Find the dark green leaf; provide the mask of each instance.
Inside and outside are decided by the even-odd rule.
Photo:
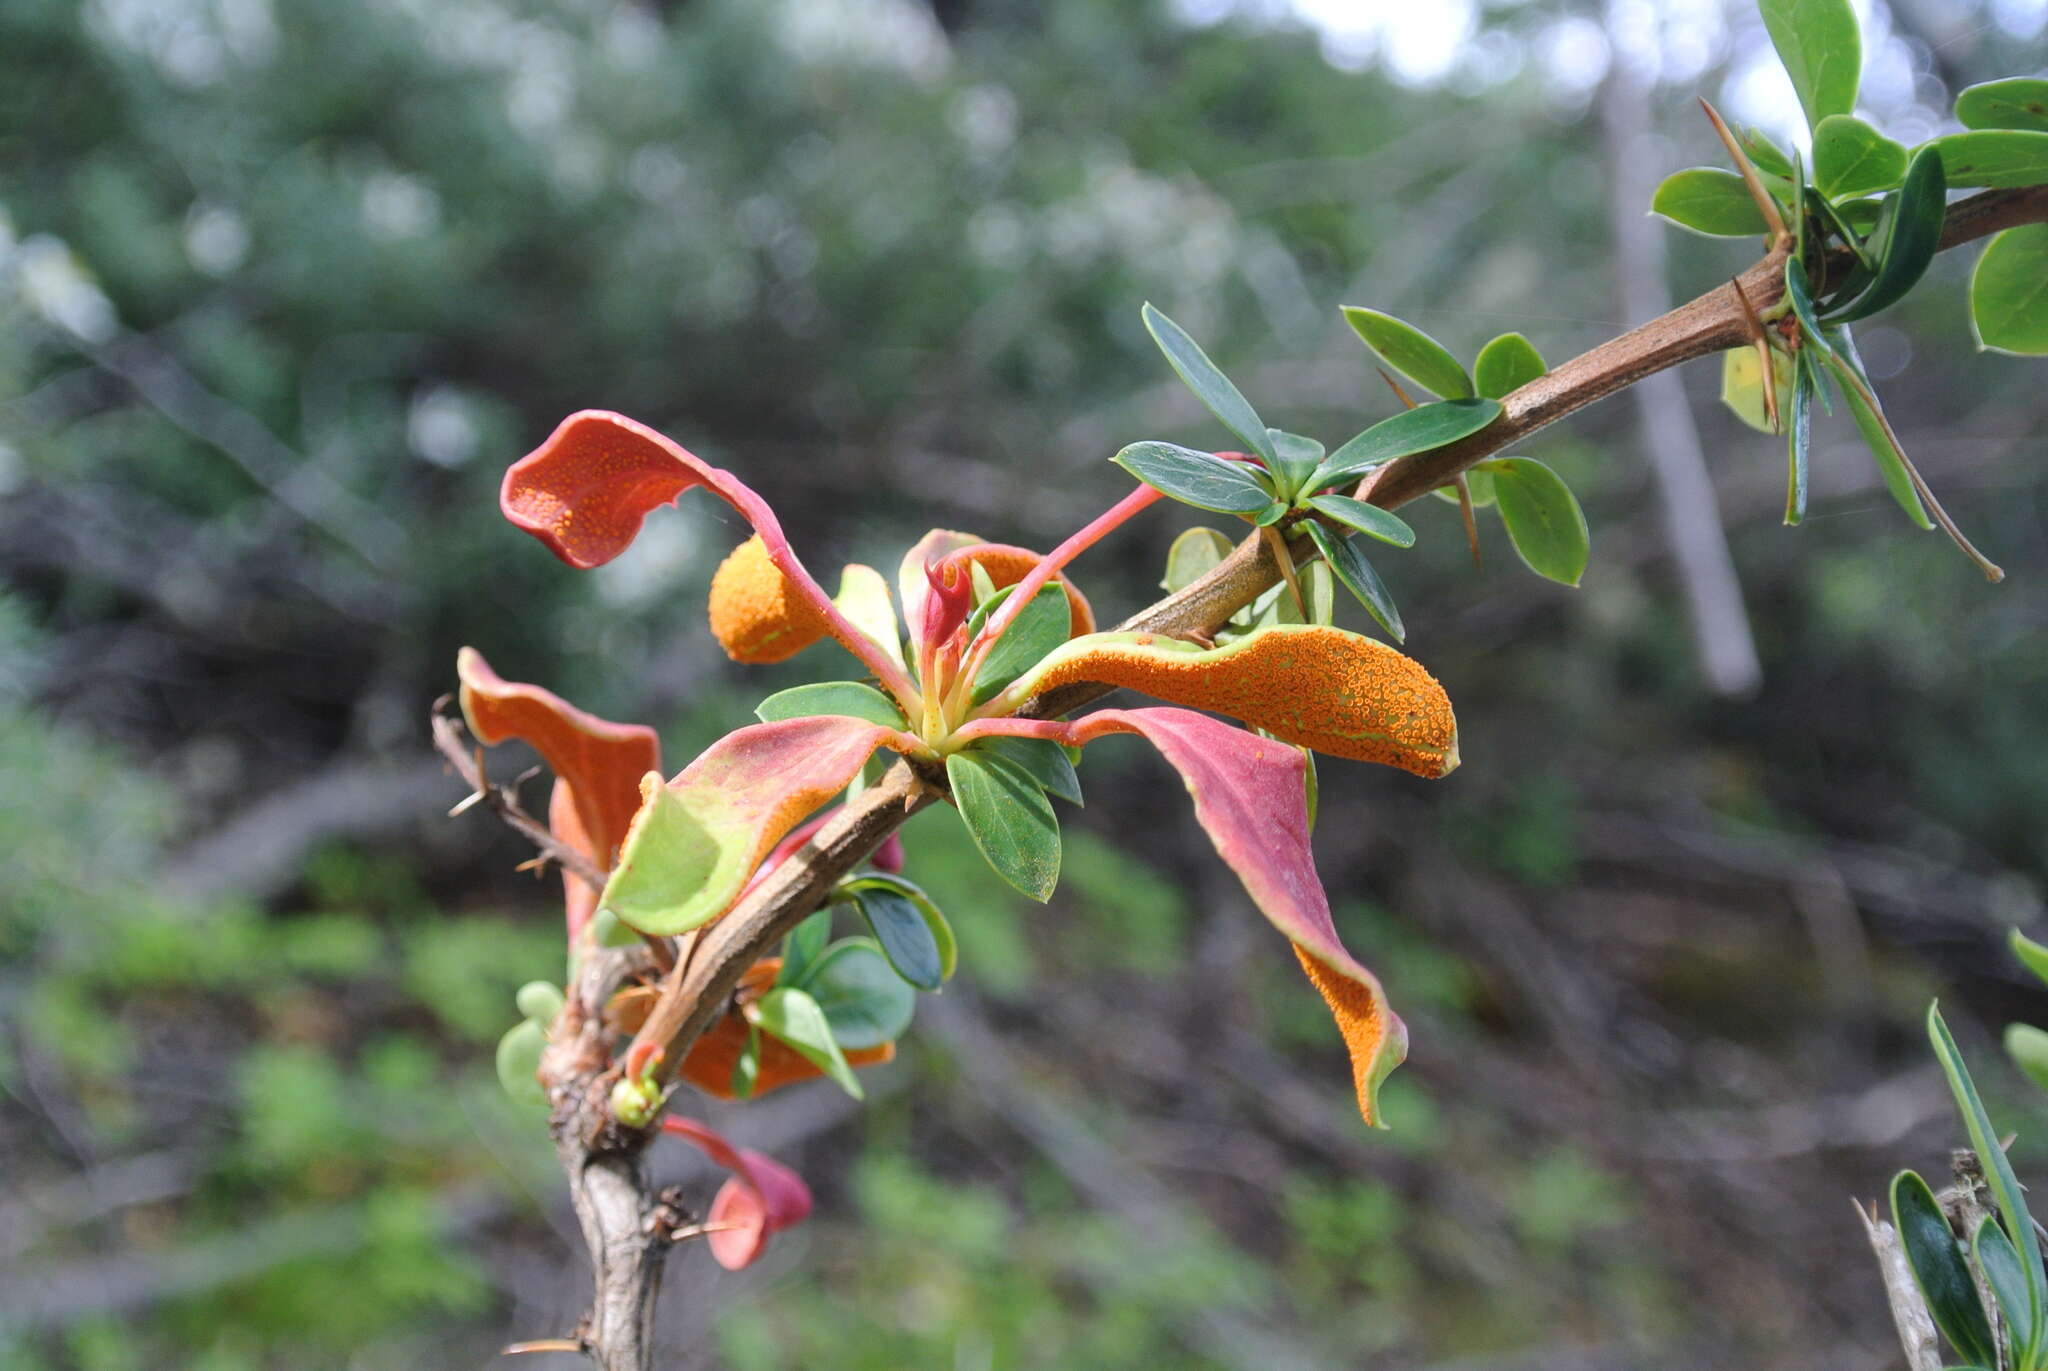
[[[1247,450],[1271,461],[1276,457],[1264,422],[1245,398],[1195,342],[1169,318],[1147,302],[1141,311],[1145,326],[1177,374],[1222,423],[1245,443]]]
[[[894,890],[873,886],[858,893],[857,902],[890,965],[901,979],[922,990],[938,990],[945,979],[944,959],[932,926],[918,905]]]
[[[907,722],[895,702],[875,688],[859,682],[823,682],[804,685],[781,691],[765,699],[754,711],[763,722],[815,716],[843,716],[861,719],[893,728],[904,728]]]
[[[1270,428],[1268,434],[1276,455],[1275,470],[1282,479],[1282,490],[1288,492],[1299,490],[1323,459],[1326,451],[1321,443],[1313,439]]]
[[[1071,612],[1065,588],[1055,582],[1042,586],[1004,630],[976,671],[971,695],[972,703],[979,704],[995,695],[1068,638],[1071,626]]]
[[[1525,336],[1516,331],[1495,337],[1483,347],[1474,363],[1474,378],[1478,395],[1499,400],[1521,386],[1542,376],[1546,368],[1540,353]]]
[[[947,774],[952,798],[973,841],[994,870],[1020,892],[1041,903],[1049,898],[1057,884],[1060,862],[1060,843],[1057,819],[1042,789],[1023,769],[1000,757],[960,751],[947,758]]]
[[[540,1023],[528,1017],[516,1024],[501,1037],[496,1049],[495,1062],[498,1078],[507,1094],[516,1104],[545,1110],[548,1102],[536,1075],[546,1043],[546,1032]]]
[[[1989,1365],[1994,1359],[1992,1332],[1962,1250],[1931,1190],[1920,1176],[1911,1170],[1898,1173],[1891,1186],[1891,1212],[1905,1253],[1936,1326],[1962,1356]]]
[[[2009,946],[2024,966],[2045,983],[2048,983],[2048,947],[2029,938],[2015,928],[2009,932]]]
[[[1709,236],[1747,237],[1768,233],[1770,228],[1741,175],[1718,168],[1700,167],[1674,172],[1659,185],[1653,197],[1651,211],[1684,228]]]
[[[1182,502],[1217,512],[1252,514],[1265,509],[1275,497],[1245,465],[1162,441],[1144,441],[1126,447],[1111,460],[1145,483]]]
[[[1332,493],[1314,495],[1308,503],[1312,508],[1358,531],[1390,544],[1404,548],[1413,546],[1416,536],[1412,528],[1392,512],[1352,498]]]
[[[2048,224],[2031,224],[1999,232],[1981,255],[1970,279],[1971,320],[1982,347],[2020,355],[2048,355]]]
[[[1945,135],[1923,146],[1939,153],[1949,188],[2000,187],[2025,187],[2048,182],[2048,131],[2026,130],[1984,130]]]
[[[1194,527],[1176,537],[1169,550],[1165,575],[1160,588],[1175,593],[1200,578],[1229,555],[1234,546],[1232,540],[1217,530],[1206,527]]]
[[[782,964],[777,973],[776,984],[802,988],[830,939],[833,918],[831,907],[827,906],[818,910],[800,922],[785,939]]]
[[[1503,412],[1497,400],[1475,398],[1432,403],[1399,413],[1361,432],[1325,459],[1310,487],[1321,490],[1352,478],[1388,460],[1441,447],[1485,428]]]
[[[1900,190],[1894,193],[1889,231],[1885,233],[1875,280],[1848,307],[1836,313],[1832,322],[1848,322],[1874,314],[1900,299],[1917,283],[1938,250],[1946,193],[1942,160],[1925,146],[1913,155]]]
[[[2034,78],[2011,78],[1967,87],[1956,98],[1954,108],[1957,119],[1969,130],[2026,130],[2048,132],[2048,81]]]
[[[2020,1258],[2009,1236],[2002,1230],[1994,1217],[1987,1215],[1980,1221],[1972,1242],[1972,1251],[2008,1327],[2014,1330],[2015,1360],[2018,1365],[2031,1365],[2031,1359],[2027,1356],[2025,1331],[2032,1326],[2031,1301],[2034,1297],[2020,1263]]]
[[[1014,583],[999,589],[979,600],[966,625],[965,636],[967,641],[972,642],[980,633],[989,617],[1000,610],[1018,586]],[[971,564],[975,572],[980,572],[986,578],[980,564],[977,560]]]
[[[2009,1058],[2038,1086],[2048,1090],[2048,1032],[2031,1025],[2015,1023],[2006,1026],[2004,1042]]]
[[[846,883],[845,888],[858,896],[873,890],[887,891],[909,902],[924,920],[938,951],[941,980],[950,979],[956,970],[958,955],[956,938],[946,918],[929,895],[920,887],[898,874],[870,871]]]
[[[1938,1005],[1929,1005],[1928,1018],[1929,1037],[1956,1100],[1999,1213],[2018,1247],[2025,1290],[2026,1321],[2015,1331],[2016,1339],[2027,1349],[2041,1346],[2044,1320],[2048,1320],[2048,1301],[2044,1301],[2040,1250],[2021,1187],[2012,1170],[1952,1036],[1938,1011]]]
[[[1290,512],[1291,507],[1288,503],[1275,499],[1251,518],[1255,526],[1264,527],[1276,524]]]
[[[1806,347],[1825,352],[1830,346],[1819,322],[1807,286],[1804,266],[1797,257],[1789,257],[1785,265],[1786,297],[1802,330]]]
[[[1934,528],[1907,468],[1906,459],[1888,423],[1884,419],[1875,393],[1864,374],[1847,326],[1830,329],[1831,352],[1823,358],[1836,378],[1854,422],[1876,462],[1892,496],[1917,526],[1927,531]]]
[[[747,1039],[735,1060],[729,1086],[735,1099],[750,1100],[754,1095],[759,1075],[761,1051],[761,1033],[757,1026],[749,1023]]]
[[[1783,521],[1787,526],[1800,524],[1804,517],[1808,493],[1809,458],[1811,441],[1812,375],[1810,368],[1795,361],[1793,385],[1787,411],[1788,489]]]
[[[874,940],[853,937],[834,944],[821,958],[806,988],[823,1012],[835,1041],[844,1050],[861,1050],[897,1040],[909,1026],[914,1015],[916,993]],[[917,929],[926,927],[914,909],[909,911]],[[871,891],[861,897],[865,901],[883,893]],[[931,970],[936,971],[936,950],[934,946]]]
[[[864,1091],[845,1058],[824,1011],[814,997],[802,989],[778,985],[748,1007],[748,1019],[762,1031],[782,1041],[830,1077],[855,1099],[864,1098]]]
[[[1522,456],[1487,461],[1483,468],[1492,475],[1502,521],[1519,555],[1535,573],[1567,585],[1578,586],[1589,559],[1589,533],[1581,508],[1565,482],[1543,463]]]
[[[1338,536],[1319,523],[1306,524],[1312,539],[1336,576],[1366,608],[1396,642],[1404,641],[1405,635],[1398,609],[1381,579],[1350,538]]]
[[[1043,789],[1049,793],[1077,805],[1083,804],[1082,791],[1073,761],[1061,745],[1049,739],[998,736],[980,740],[972,744],[971,751],[999,757],[1021,768]]]
[[[1449,351],[1423,331],[1390,315],[1363,307],[1343,306],[1342,314],[1371,350],[1395,370],[1446,399],[1468,398],[1475,394],[1471,377]]]
[[[1820,192],[1831,199],[1890,190],[1901,182],[1908,162],[1905,148],[1851,114],[1834,114],[1823,119],[1813,132],[1813,180]]]
[[[1850,0],[1760,0],[1759,6],[1766,28],[1806,113],[1809,125],[1816,128],[1827,116],[1851,113],[1855,104],[1862,65],[1859,28]]]

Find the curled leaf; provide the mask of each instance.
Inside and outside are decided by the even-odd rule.
[[[807,1219],[813,1204],[809,1188],[794,1171],[761,1153],[733,1146],[725,1137],[696,1121],[669,1114],[662,1121],[663,1130],[687,1140],[733,1174],[717,1194],[705,1219],[707,1244],[715,1260],[727,1270],[740,1270],[759,1258],[774,1234]]]

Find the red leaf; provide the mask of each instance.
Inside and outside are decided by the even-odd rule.
[[[916,644],[922,644],[923,605],[928,591],[925,567],[940,559],[979,562],[997,590],[1020,582],[1044,560],[1041,554],[1013,545],[987,543],[973,535],[947,530],[932,530],[905,555],[898,581],[898,592],[903,601],[904,620]],[[1094,632],[1095,622],[1088,599],[1070,581],[1059,577],[1069,599],[1071,636]]]
[[[774,1233],[803,1221],[812,1210],[812,1196],[805,1182],[793,1170],[759,1152],[735,1147],[721,1135],[700,1122],[670,1114],[663,1117],[661,1128],[690,1142],[734,1174],[719,1191],[706,1218],[707,1242],[715,1260],[729,1271],[745,1268],[761,1255]]]

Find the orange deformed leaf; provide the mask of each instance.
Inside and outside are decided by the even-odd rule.
[[[903,561],[897,584],[905,621],[914,640],[919,637],[923,620],[923,602],[929,591],[925,569],[929,564],[950,558],[979,563],[997,590],[1020,582],[1044,560],[1043,555],[1018,546],[988,543],[974,535],[950,530],[932,530],[908,551]],[[1093,632],[1096,624],[1089,601],[1072,582],[1060,576],[1070,607],[1070,637]]]
[[[1073,723],[996,718],[971,724],[959,731],[962,738],[1008,735],[1047,738],[1069,745],[1083,745],[1107,734],[1134,733],[1146,737],[1179,772],[1193,800],[1196,818],[1262,913],[1291,940],[1311,980],[1328,1005],[1349,1051],[1360,1113],[1368,1124],[1380,1126],[1376,1087],[1406,1056],[1407,1029],[1386,1003],[1378,981],[1343,948],[1311,855],[1305,793],[1306,759],[1298,749],[1185,709],[1101,710]]]
[[[1132,689],[1173,703],[1230,715],[1287,740],[1335,756],[1390,765],[1427,778],[1443,777],[1459,763],[1454,712],[1440,684],[1416,661],[1377,641],[1335,628],[1311,625],[1268,626],[1224,647],[1208,649],[1180,640],[1143,633],[1107,633],[1076,639],[1056,649],[986,709],[991,714],[1007,712],[1028,696],[1073,683],[1092,682]]]

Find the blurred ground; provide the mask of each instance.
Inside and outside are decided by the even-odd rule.
[[[0,18],[0,1367],[481,1367],[506,1340],[566,1333],[582,1303],[574,1234],[543,1138],[498,1093],[487,1059],[521,981],[560,974],[555,889],[512,873],[520,845],[476,814],[456,821],[422,726],[462,643],[604,715],[655,721],[681,759],[815,664],[736,672],[700,626],[704,582],[737,535],[697,502],[599,574],[570,573],[496,517],[498,473],[573,408],[606,405],[655,423],[768,494],[812,565],[894,559],[933,524],[1043,547],[1127,488],[1106,457],[1137,437],[1212,438],[1138,325],[1149,298],[1202,338],[1271,419],[1336,442],[1391,408],[1334,306],[1391,309],[1464,353],[1513,328],[1559,361],[1654,312],[1659,250],[1680,299],[1744,266],[1744,248],[1644,226],[1615,182],[1716,158],[1693,95],[1769,122],[1784,109],[1748,6],[1445,5],[1449,48],[1365,5],[1320,37],[1285,12],[1082,0],[705,0],[645,7],[588,0],[9,0]],[[819,1084],[717,1116],[812,1179],[819,1215],[741,1278],[692,1251],[672,1266],[664,1319],[676,1367],[1884,1367],[1899,1359],[1848,1197],[1877,1195],[1900,1165],[1938,1173],[1956,1133],[1918,1024],[1939,993],[2026,1171],[2042,1162],[2042,1102],[2007,1071],[1987,1029],[2048,1012],[1998,950],[2008,924],[2041,930],[2048,799],[2048,416],[2038,364],[1975,354],[1959,296],[1968,260],[1942,261],[1937,283],[1863,335],[1898,427],[1961,521],[2013,576],[1997,589],[1891,508],[1846,424],[1823,428],[1810,524],[1778,527],[1782,454],[1714,406],[1711,365],[1683,376],[1747,612],[1697,642],[1687,604],[1715,603],[1710,564],[1674,562],[1653,476],[1681,397],[1608,401],[1532,445],[1582,492],[1594,532],[1594,567],[1576,594],[1534,579],[1491,525],[1475,571],[1449,505],[1415,508],[1422,546],[1385,566],[1421,656],[1458,702],[1466,766],[1442,784],[1326,763],[1317,846],[1347,940],[1381,975],[1414,1036],[1380,1136],[1359,1127],[1324,1011],[1181,813],[1177,784],[1135,747],[1091,757],[1060,894],[1046,910],[1009,900],[939,813],[912,825],[911,866],[954,917],[965,968],[860,1108]],[[1934,129],[1956,85],[2041,67],[2043,5],[1899,2],[1869,11],[1866,105],[1908,141]],[[1145,603],[1181,514],[1168,507],[1080,566],[1107,617]],[[1716,694],[1703,650],[1738,681],[1749,642],[1761,673],[1749,694]]]

